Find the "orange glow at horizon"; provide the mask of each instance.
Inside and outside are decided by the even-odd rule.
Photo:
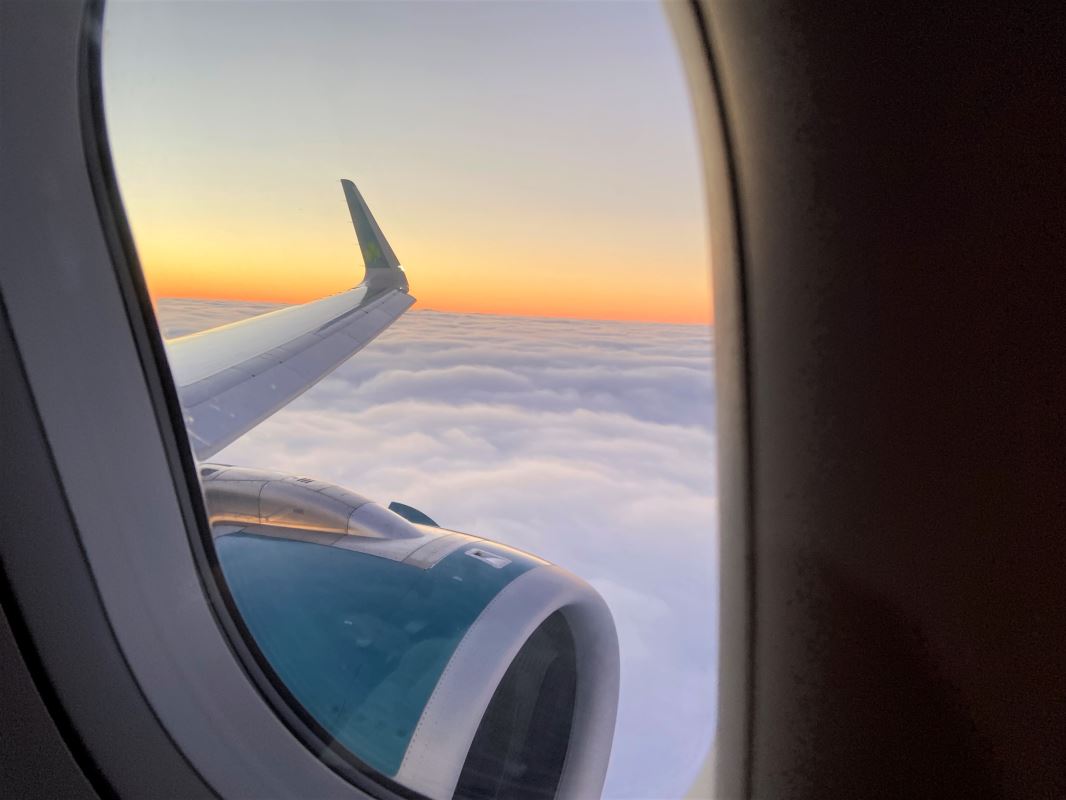
[[[684,270],[672,262],[668,280],[663,280],[655,260],[665,258],[653,237],[629,237],[611,247],[603,233],[584,238],[577,232],[561,232],[553,243],[537,239],[480,243],[475,230],[462,235],[439,228],[417,238],[389,235],[394,221],[379,214],[379,222],[407,270],[416,309],[525,316],[701,324],[713,323],[709,266],[699,263],[699,248],[672,248],[670,256],[687,260]],[[165,224],[142,210],[134,238],[152,300],[169,297],[257,301],[298,304],[351,288],[362,279],[364,270],[357,242],[339,191],[331,202],[340,209],[265,227],[254,220],[169,211]],[[396,232],[413,235],[416,226],[408,224]]]
[[[690,324],[713,324],[713,314],[706,281],[694,281],[682,297],[665,291],[642,294],[622,284],[613,291],[595,287],[595,279],[575,280],[564,292],[544,281],[514,280],[513,291],[500,292],[499,287],[479,281],[433,280],[432,275],[418,276],[409,272],[411,294],[418,300],[413,310],[433,310],[446,312]],[[255,280],[256,273],[263,275],[262,262],[227,263],[220,260],[199,261],[196,268],[187,268],[180,259],[154,257],[149,246],[140,252],[147,286],[153,301],[163,298],[211,299],[289,304],[300,304],[351,288],[362,278],[362,270],[358,270],[356,278],[346,280],[334,269],[308,267],[306,262],[285,281],[280,270],[270,270],[271,280]]]

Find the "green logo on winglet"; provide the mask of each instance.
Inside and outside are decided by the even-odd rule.
[[[367,265],[369,266],[371,262],[376,261],[382,257],[381,251],[376,241],[372,240],[367,242],[364,255],[367,261]]]

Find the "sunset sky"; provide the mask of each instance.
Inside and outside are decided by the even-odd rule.
[[[408,273],[419,308],[508,314],[686,322],[710,321],[709,246],[695,135],[682,69],[662,9],[655,3],[377,3],[108,3],[103,51],[107,121],[121,189],[152,295],[300,302],[350,287],[362,277],[361,261],[338,179],[354,179]]]

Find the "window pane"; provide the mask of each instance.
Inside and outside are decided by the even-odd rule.
[[[709,755],[714,730],[717,617],[716,475],[708,232],[694,125],[679,57],[661,8],[653,3],[110,3],[105,17],[104,84],[109,134],[126,210],[170,355],[212,521],[214,550],[237,608],[274,674],[322,735],[340,743],[359,768],[437,796],[542,797],[602,782],[605,797],[684,797]]]

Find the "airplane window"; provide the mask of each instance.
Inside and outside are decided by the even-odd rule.
[[[715,726],[717,637],[717,520],[709,233],[694,124],[678,50],[660,5],[652,3],[110,3],[104,16],[103,86],[108,134],[123,200],[180,399],[210,526],[203,540],[256,657],[245,666],[254,680],[269,680],[285,700],[278,712],[380,783],[436,798],[685,797],[707,776]]]

